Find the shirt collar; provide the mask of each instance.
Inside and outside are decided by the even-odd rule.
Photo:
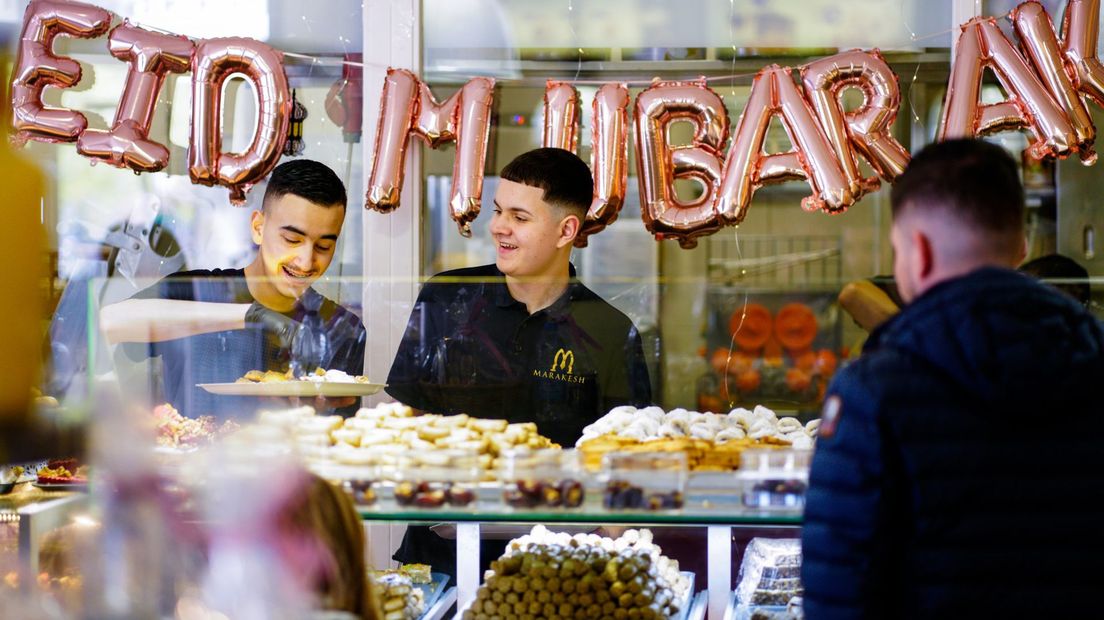
[[[577,273],[573,264],[569,263],[569,281],[566,289],[553,303],[542,311],[553,317],[561,316],[568,313],[571,301],[575,300],[578,296],[581,285],[577,278]],[[505,277],[496,265],[492,265],[495,279],[493,283],[495,304],[501,308],[507,308],[516,305],[525,310],[524,304],[512,297],[505,281]]]

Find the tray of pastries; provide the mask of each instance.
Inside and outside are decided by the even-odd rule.
[[[297,378],[290,370],[286,372],[251,370],[233,383],[210,383],[198,384],[199,387],[211,393],[222,395],[287,397],[355,397],[372,395],[384,388],[385,384],[373,383],[366,376],[352,375],[340,370],[332,369],[327,370],[319,368],[312,373]]]

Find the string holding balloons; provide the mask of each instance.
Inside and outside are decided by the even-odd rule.
[[[109,32],[108,48],[112,56],[128,64],[127,75],[111,129],[89,129],[86,117],[78,111],[45,105],[41,96],[47,86],[65,89],[80,83],[81,67],[75,60],[55,54],[53,44],[57,36],[92,39],[108,33],[114,16],[107,10],[83,3],[59,0],[31,0],[26,8],[12,82],[12,143],[18,146],[30,140],[59,143],[75,143],[79,154],[139,173],[163,170],[170,160],[168,147],[148,138],[158,98],[168,73],[192,73],[192,129],[188,150],[190,179],[195,183],[229,188],[232,204],[244,204],[246,193],[277,165],[286,138],[292,103],[281,51],[249,38],[206,39],[194,42],[183,36],[147,30],[124,21]],[[258,104],[256,126],[251,144],[240,153],[223,152],[220,122],[222,115],[222,84],[233,74],[242,74],[256,91]]]

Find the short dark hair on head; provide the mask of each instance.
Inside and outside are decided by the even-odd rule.
[[[936,209],[990,234],[1022,233],[1025,207],[1024,191],[1018,175],[1017,164],[1001,146],[976,139],[955,139],[929,145],[920,151],[894,183],[891,192],[892,213],[895,219],[914,209]]]
[[[581,218],[585,217],[591,202],[593,191],[593,179],[588,166],[575,154],[563,149],[546,147],[532,150],[518,156],[505,166],[500,173],[500,178],[543,190],[543,200],[554,206],[568,209]]]
[[[294,159],[280,164],[273,171],[269,179],[262,204],[267,205],[268,201],[289,194],[295,195],[321,206],[332,206],[339,205],[344,208],[347,201],[346,191],[343,183],[333,170],[321,162],[305,159]]]

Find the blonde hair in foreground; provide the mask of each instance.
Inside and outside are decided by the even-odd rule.
[[[335,486],[313,474],[307,474],[302,494],[290,509],[288,524],[304,532],[313,533],[330,555],[329,571],[319,578],[316,589],[321,606],[326,610],[346,611],[366,620],[380,620],[382,616],[377,595],[368,578],[365,558],[367,550],[362,522],[350,498]]]

